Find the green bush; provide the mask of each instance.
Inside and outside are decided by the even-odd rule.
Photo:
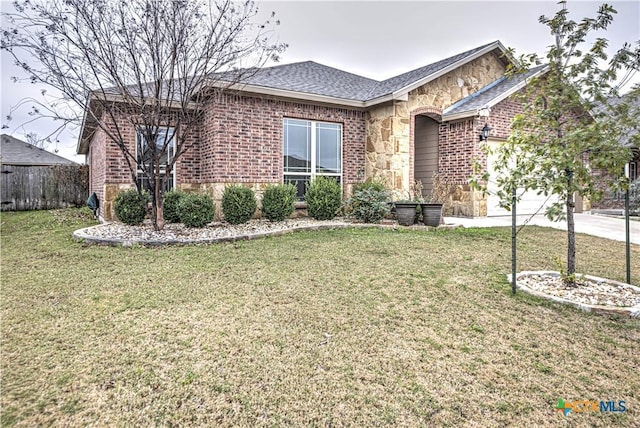
[[[390,212],[390,208],[387,202],[387,192],[384,190],[377,190],[372,187],[356,191],[353,196],[349,199],[348,203],[352,215],[357,219],[366,223],[378,223]]]
[[[178,205],[178,216],[180,220],[186,227],[193,228],[200,228],[205,226],[214,219],[215,211],[215,205],[211,197],[206,194],[196,194],[184,193],[180,198]]]
[[[307,203],[309,216],[319,220],[329,220],[335,217],[342,204],[342,191],[340,185],[333,177],[319,176],[314,179],[310,183],[305,194],[305,199]]]
[[[181,222],[179,211],[179,204],[182,198],[185,194],[184,192],[177,190],[171,190],[164,195],[163,204],[163,216],[166,222],[171,223],[177,223]]]
[[[148,194],[144,191],[141,196],[135,188],[118,193],[114,203],[115,213],[119,220],[128,225],[137,225],[143,222],[146,215],[146,207],[150,199]]]
[[[362,183],[358,183],[354,185],[352,190],[352,194],[355,195],[356,192],[368,189],[372,189],[376,191],[383,192],[386,190],[384,183],[380,179],[369,178]]]
[[[292,184],[282,184],[278,185],[269,185],[265,190],[262,200],[262,214],[271,221],[282,221],[290,216],[295,211],[296,193],[296,187]]]
[[[232,185],[225,188],[222,200],[222,208],[225,220],[229,223],[234,224],[238,224],[245,223],[251,219],[257,208],[257,204],[254,192],[249,188],[239,185]]]

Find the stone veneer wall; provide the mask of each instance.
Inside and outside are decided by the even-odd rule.
[[[410,92],[407,101],[396,101],[371,109],[367,115],[365,176],[370,177],[377,177],[385,180],[389,188],[395,192],[397,198],[408,197],[413,180],[413,157],[414,151],[411,130],[412,112],[422,109],[442,110],[499,78],[504,74],[505,66],[495,53],[491,52],[464,65]],[[458,77],[463,80],[463,87],[458,87]],[[448,174],[447,170],[440,167],[441,172]]]

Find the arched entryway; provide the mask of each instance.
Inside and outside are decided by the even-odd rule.
[[[431,194],[433,173],[438,172],[438,148],[439,122],[428,116],[419,114],[414,116],[414,132],[413,136],[414,148],[414,181],[422,181],[423,189],[423,196],[428,200]]]

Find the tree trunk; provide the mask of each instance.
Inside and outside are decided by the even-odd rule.
[[[160,177],[159,162],[156,166],[155,183],[154,189],[152,213],[153,217],[152,222],[156,231],[162,230],[164,228],[163,207],[161,179]]]
[[[575,279],[576,267],[575,235],[574,209],[575,203],[573,199],[573,194],[568,190],[566,197],[567,235],[568,240],[567,243],[567,277],[564,279],[567,285],[575,287],[576,285]]]

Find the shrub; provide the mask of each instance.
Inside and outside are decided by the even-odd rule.
[[[149,195],[144,191],[141,196],[135,188],[118,193],[114,202],[115,213],[119,220],[128,225],[137,225],[143,222],[146,215],[146,206],[149,201]]]
[[[384,192],[386,189],[384,184],[380,179],[369,178],[362,183],[358,183],[354,185],[352,190],[352,194],[355,195],[356,192],[368,189],[372,189],[377,191]]]
[[[305,199],[308,206],[308,212],[311,217],[320,220],[326,220],[333,219],[340,208],[342,204],[342,191],[340,186],[336,180],[330,177],[319,176],[312,180],[305,194]]]
[[[378,223],[390,212],[390,208],[387,202],[387,192],[383,190],[377,190],[372,187],[356,191],[354,195],[349,199],[348,205],[351,207],[351,214],[357,219],[366,223]]]
[[[257,208],[257,204],[254,192],[249,188],[238,185],[232,185],[225,188],[222,200],[222,208],[225,220],[232,224],[238,224],[245,223],[251,219]]]
[[[213,220],[215,213],[215,205],[211,197],[206,194],[195,194],[183,193],[178,204],[178,216],[180,220],[186,227],[193,228],[200,228],[205,226]]]
[[[269,185],[265,190],[262,200],[262,214],[271,221],[282,221],[290,216],[295,209],[296,195],[296,187],[292,184],[283,184],[279,185]]]
[[[185,194],[184,192],[177,190],[171,190],[164,195],[163,204],[163,215],[166,222],[171,223],[177,223],[181,222],[179,211],[179,204],[182,198]]]

